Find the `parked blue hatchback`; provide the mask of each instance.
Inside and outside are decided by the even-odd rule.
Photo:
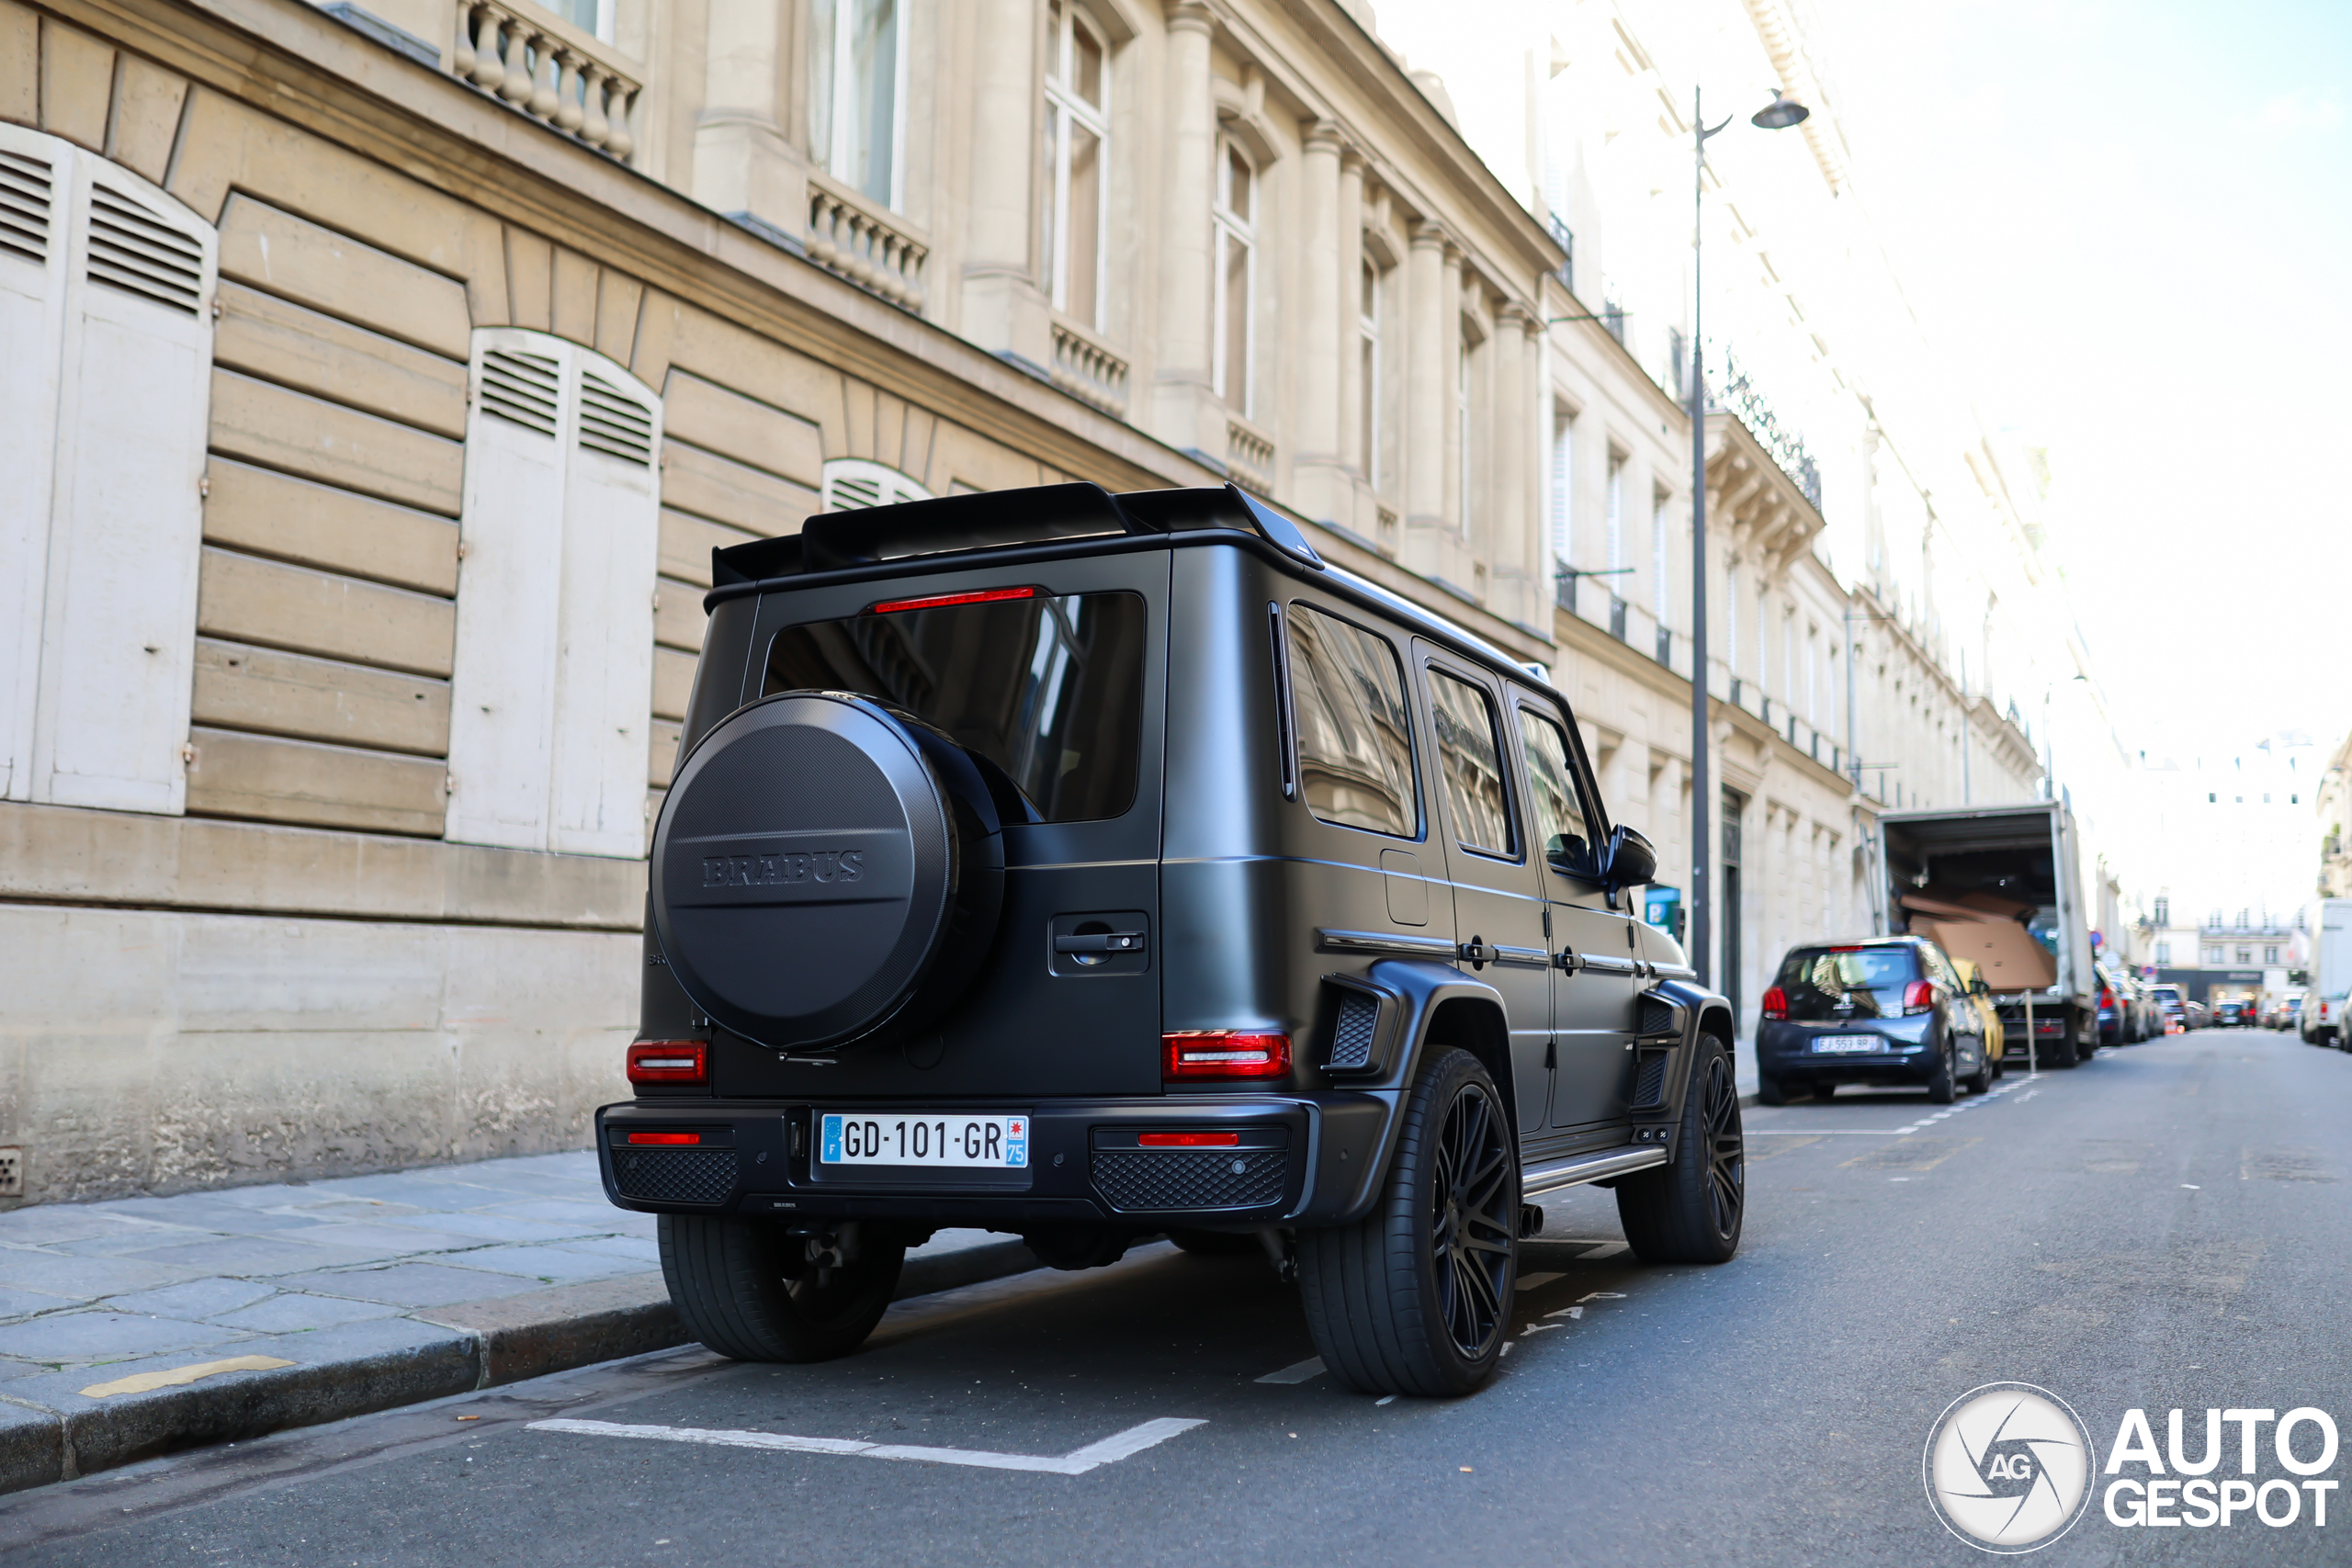
[[[1982,1093],[2001,1069],[1987,1055],[1980,1021],[1945,953],[1922,936],[1898,935],[1844,942],[1804,945],[1791,950],[1763,998],[1757,1037],[1760,1103],[1779,1106],[1799,1093],[1827,1099],[1841,1083],[1892,1087],[1924,1086],[1934,1103],[1951,1104],[1962,1090]]]

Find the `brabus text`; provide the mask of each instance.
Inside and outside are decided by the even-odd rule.
[[[855,883],[864,875],[864,851],[851,851],[712,856],[703,857],[703,887],[763,886],[806,883]]]

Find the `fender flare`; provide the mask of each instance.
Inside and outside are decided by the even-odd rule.
[[[1508,1042],[1508,1011],[1497,988],[1444,964],[1410,959],[1386,959],[1374,962],[1364,976],[1346,977],[1381,995],[1383,1018],[1379,1021],[1383,1070],[1348,1087],[1363,1089],[1388,1106],[1376,1147],[1353,1176],[1343,1204],[1318,1216],[1318,1224],[1351,1224],[1369,1213],[1382,1189],[1399,1137],[1404,1100],[1422,1064],[1433,1019],[1449,1003],[1465,1001],[1491,1010]],[[1507,1058],[1498,1086],[1510,1104],[1511,1089]]]

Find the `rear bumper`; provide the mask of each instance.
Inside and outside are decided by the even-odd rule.
[[[876,1111],[877,1102],[661,1099],[605,1105],[594,1118],[600,1170],[608,1199],[623,1209],[651,1213],[755,1214],[816,1220],[869,1219],[1015,1230],[1053,1224],[1110,1224],[1148,1231],[1171,1224],[1238,1229],[1338,1223],[1349,1217],[1402,1097],[1395,1091],[1324,1091],[1308,1094],[1190,1094],[1155,1098],[934,1103],[902,1108],[917,1111],[1021,1112],[1031,1119],[1026,1170],[826,1170],[813,1163],[817,1117],[828,1111]],[[1236,1145],[1211,1149],[1139,1149],[1134,1134],[1153,1130],[1234,1132]],[[694,1147],[631,1145],[631,1133],[693,1133]]]

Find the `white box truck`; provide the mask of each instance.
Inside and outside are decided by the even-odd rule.
[[[2316,949],[2300,1017],[2299,1031],[2306,1043],[2342,1045],[2346,1040],[2342,1015],[2352,983],[2352,898],[2327,898],[2320,900]]]
[[[2055,985],[2031,993],[2032,1057],[2042,1067],[2072,1068],[2097,1052],[2098,987],[2072,812],[2061,802],[2039,801],[2007,806],[1889,812],[1879,817],[1876,848],[1885,888],[1878,911],[1881,931],[1904,931],[1911,913],[1903,904],[1905,894],[1995,910],[2013,908],[2053,962]],[[1996,998],[2007,1035],[2004,1066],[2017,1068],[2028,1061],[2027,994],[2014,993]]]

